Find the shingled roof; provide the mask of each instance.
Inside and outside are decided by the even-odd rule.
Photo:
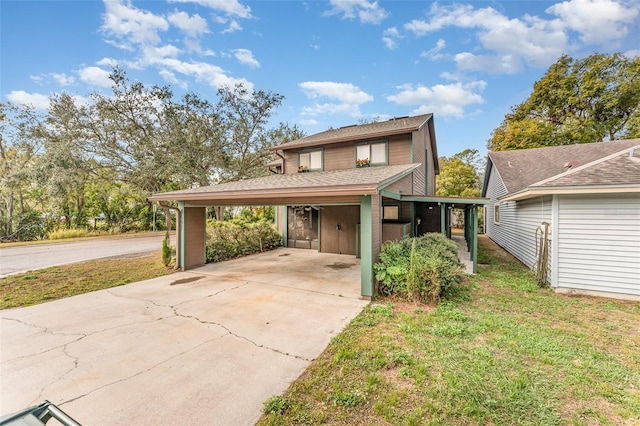
[[[152,201],[162,201],[175,200],[186,201],[195,200],[204,201],[226,200],[234,198],[243,199],[258,198],[263,199],[312,193],[316,195],[331,195],[329,196],[375,194],[381,186],[405,176],[419,166],[419,164],[398,165],[316,172],[287,174],[273,174],[268,176],[164,193],[155,194],[148,199]]]
[[[336,129],[332,129],[289,142],[272,148],[274,150],[308,147],[350,141],[379,138],[408,133],[418,130],[432,118],[432,114],[425,114],[420,116],[391,118],[390,120],[366,124],[346,126]]]
[[[508,151],[490,152],[488,166],[485,179],[488,179],[490,168],[494,167],[498,172],[509,194],[515,193],[535,184],[554,177],[559,179],[554,181],[553,186],[594,185],[624,183],[640,183],[637,177],[637,169],[640,165],[634,160],[625,159],[621,152],[634,147],[640,146],[640,139],[625,140],[560,146]],[[612,155],[620,153],[620,159],[617,155],[604,161],[600,161]],[[579,173],[566,173],[580,167]],[[594,163],[589,167],[581,167]]]

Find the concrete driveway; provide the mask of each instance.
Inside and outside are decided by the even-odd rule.
[[[0,311],[0,414],[7,414],[48,399],[84,425],[157,425],[172,424],[195,425],[252,425],[260,415],[263,401],[272,395],[283,392],[325,348],[329,342],[368,303],[360,298],[360,261],[352,256],[321,254],[309,250],[279,249],[274,251],[204,267],[190,271],[29,307]]]

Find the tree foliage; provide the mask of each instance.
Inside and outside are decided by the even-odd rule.
[[[450,157],[439,157],[440,174],[437,177],[437,184],[436,195],[441,196],[449,196],[476,197],[480,195],[480,191],[481,183],[479,170],[482,166],[478,151],[474,149],[467,149]]]
[[[636,137],[640,137],[640,58],[631,59],[617,53],[612,55],[594,54],[580,60],[575,60],[567,55],[563,55],[553,64],[542,78],[534,84],[533,92],[524,102],[512,108],[499,127],[494,130],[488,144],[489,150],[496,151],[595,142]]]
[[[267,91],[250,91],[242,85],[220,88],[214,101],[207,100],[194,93],[188,93],[178,100],[168,86],[150,86],[130,80],[122,68],[114,68],[110,76],[112,83],[112,93],[93,93],[81,103],[69,94],[52,94],[47,112],[39,113],[32,108],[5,103],[0,104],[0,153],[2,180],[0,187],[0,238],[15,238],[16,230],[27,216],[38,218],[64,218],[67,227],[86,227],[89,217],[103,216],[108,226],[125,227],[136,221],[146,226],[151,224],[151,210],[145,200],[153,192],[174,190],[253,177],[268,173],[265,164],[272,159],[270,147],[305,136],[297,127],[281,123],[275,127],[269,127],[275,111],[282,104],[283,96]]]

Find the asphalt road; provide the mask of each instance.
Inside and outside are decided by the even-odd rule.
[[[0,247],[0,277],[43,268],[101,258],[128,256],[154,252],[160,250],[164,234],[160,233],[156,235],[150,235],[113,237],[67,242],[61,242],[8,247]],[[172,244],[175,242],[172,235]]]

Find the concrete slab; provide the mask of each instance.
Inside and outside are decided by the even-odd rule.
[[[48,399],[85,425],[148,425],[179,424],[246,425],[255,423],[267,398],[284,390],[368,302],[360,299],[360,265],[355,257],[319,253],[307,250],[279,249],[274,251],[128,285],[25,308],[0,311],[0,414],[6,414]]]

